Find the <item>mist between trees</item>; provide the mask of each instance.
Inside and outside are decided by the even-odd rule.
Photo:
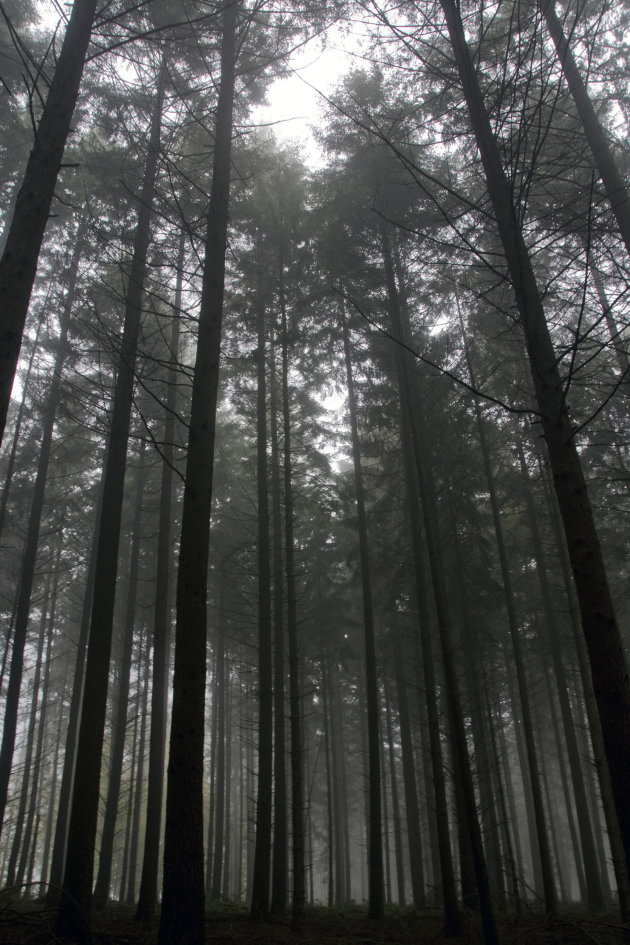
[[[474,922],[485,945],[501,941],[501,916],[575,909],[629,919],[630,798],[630,689],[625,659],[628,615],[628,285],[629,261],[627,4],[535,2],[286,3],[186,0],[145,4],[76,0],[52,37],[32,0],[3,0],[0,8],[3,252],[0,268],[0,410],[2,422],[0,533],[3,733],[0,751],[0,876],[9,902],[37,900],[54,916],[55,935],[80,943],[92,941],[93,917],[114,899],[162,943],[203,943],[206,906],[241,902],[256,920],[291,918],[297,934],[309,920],[307,906],[363,904],[376,924],[393,904],[439,916],[448,938]],[[299,146],[253,124],[251,114],[306,43],[323,43],[330,28],[356,55],[347,73],[322,101],[316,132],[324,159],[314,171]]]

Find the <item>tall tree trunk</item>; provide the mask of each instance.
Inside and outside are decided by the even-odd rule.
[[[90,619],[98,554],[98,534],[102,501],[102,488],[98,499],[95,517],[96,522],[88,566],[74,668],[72,678],[72,689],[66,734],[62,775],[60,787],[50,871],[50,880],[46,897],[48,907],[53,908],[58,904],[65,866],[68,822],[74,784],[78,729],[83,699],[85,672],[85,662],[90,624]]]
[[[258,774],[256,816],[256,839],[251,908],[251,918],[266,917],[269,913],[272,813],[273,692],[272,640],[271,625],[271,586],[267,444],[266,345],[264,285],[262,251],[262,237],[259,231],[257,238],[257,285],[256,298],[257,332],[257,468],[258,512],[258,674],[259,696],[258,735]]]
[[[29,358],[27,368],[23,380],[22,398],[16,416],[13,436],[8,458],[0,502],[0,542],[3,532],[7,506],[10,493],[24,417],[25,405],[30,399],[30,381],[36,354],[38,350],[39,338],[46,315],[47,309],[47,303],[43,311],[42,317],[38,323]],[[7,656],[6,651],[3,655],[2,671],[0,675],[0,686],[4,678],[4,670]]]
[[[576,586],[607,758],[627,865],[630,861],[630,806],[627,802],[630,792],[630,682],[600,546],[582,468],[566,403],[565,393],[534,273],[502,163],[465,37],[460,15],[454,0],[440,0],[445,15],[458,69],[498,226],[525,336],[540,419],[547,445],[554,482]]]
[[[270,401],[272,508],[273,556],[273,579],[274,597],[273,610],[274,632],[274,739],[275,743],[274,760],[274,819],[271,894],[271,915],[282,916],[286,910],[288,869],[287,848],[287,815],[285,695],[285,684],[284,607],[282,497],[278,419],[278,383],[273,340],[271,344],[271,386]]]
[[[550,649],[571,776],[580,841],[582,860],[587,889],[588,906],[593,912],[603,909],[604,902],[591,821],[589,813],[585,787],[574,723],[569,700],[568,687],[561,644],[552,601],[552,593],[545,565],[542,540],[527,471],[527,467],[522,445],[519,441],[517,448],[523,481],[527,514],[546,624],[548,644]]]
[[[125,895],[120,898],[127,906],[133,906],[135,901],[136,880],[142,806],[144,787],[144,772],[146,748],[147,715],[148,699],[148,687],[139,683],[143,676],[147,678],[150,667],[150,652],[147,644],[144,656],[142,651],[145,644],[144,628],[141,628],[139,643],[138,666],[138,685],[136,693],[136,715],[140,717],[140,730],[138,743],[135,784],[134,789],[133,812],[129,840],[128,874]]]
[[[279,293],[281,313],[282,355],[282,396],[284,435],[283,464],[284,477],[285,543],[287,604],[287,627],[289,674],[292,828],[293,879],[292,917],[294,926],[298,926],[303,920],[305,897],[305,841],[304,742],[301,719],[299,657],[297,630],[297,601],[295,575],[293,478],[291,452],[291,418],[289,380],[289,345],[284,276],[284,263],[281,256],[279,270]]]
[[[61,391],[61,377],[65,361],[68,355],[68,336],[71,310],[74,301],[82,241],[78,236],[70,267],[70,278],[61,318],[61,333],[58,341],[51,383],[42,417],[42,436],[36,476],[30,510],[17,599],[16,617],[8,685],[6,696],[2,742],[0,749],[0,832],[3,826],[17,726],[19,696],[22,679],[24,655],[31,603],[31,597],[35,576],[40,529],[43,516],[47,474],[51,456],[56,413]]]
[[[412,886],[413,901],[416,908],[423,908],[425,904],[424,875],[418,801],[407,693],[400,642],[396,639],[394,647],[395,671],[398,701],[401,747],[409,848],[410,870]]]
[[[196,359],[194,368],[177,587],[177,610],[173,701],[167,786],[162,907],[158,939],[159,945],[202,945],[204,938],[203,762],[206,649],[207,578],[215,435],[229,205],[232,127],[236,53],[236,25],[239,6],[238,0],[231,0],[224,5],[221,50],[221,73],[215,125],[215,144]]]
[[[557,903],[542,794],[540,768],[535,742],[530,701],[530,692],[526,675],[525,660],[521,639],[521,630],[517,616],[510,564],[505,541],[494,476],[490,459],[490,450],[478,397],[474,396],[475,418],[486,483],[490,500],[495,539],[501,573],[514,668],[516,673],[522,725],[527,757],[527,771],[523,775],[529,779],[536,832],[537,852],[540,864],[546,910],[550,913],[555,912]],[[468,369],[472,385],[476,384],[475,372],[466,339],[466,333],[459,306],[460,299],[456,298],[458,313],[464,344]]]
[[[412,414],[409,405],[402,411],[410,416],[414,457],[434,594],[454,760],[457,770],[455,787],[459,791],[463,808],[459,826],[465,831],[465,841],[470,847],[481,916],[485,945],[497,945],[498,939],[476,806],[473,780],[454,656],[454,640],[444,574],[443,556],[436,517],[437,501],[432,470],[427,460],[428,450],[422,409],[415,409]],[[395,281],[387,230],[383,226],[382,241],[388,293],[388,306],[394,337],[405,342],[407,329],[402,323],[400,301]]]
[[[17,200],[0,265],[0,297],[3,301],[0,317],[0,441],[3,435],[27,312],[36,271],[39,254],[78,94],[86,55],[96,14],[97,0],[75,0],[43,112],[37,130]]]
[[[567,39],[564,33],[563,26],[555,10],[555,0],[538,0],[558,55],[567,83],[583,125],[585,134],[599,175],[603,183],[628,254],[630,254],[630,198],[603,128],[599,121]]]
[[[107,695],[127,449],[135,375],[135,366],[145,280],[160,139],[165,69],[163,65],[153,110],[143,186],[140,197],[132,260],[126,293],[125,316],[111,416],[111,424],[102,487],[103,491],[97,562],[85,675],[85,691],[79,730],[74,788],[70,818],[65,872],[56,925],[57,933],[77,941],[84,941],[90,937],[90,911],[99,797],[101,761],[107,705]]]
[[[216,773],[214,847],[211,872],[212,878],[210,897],[214,900],[219,900],[221,895],[223,856],[225,839],[226,775],[226,717],[225,694],[225,631],[224,622],[226,618],[222,588],[222,574],[219,570],[219,613],[216,648],[216,685],[215,689],[216,703],[212,706],[217,719],[216,760]],[[208,857],[213,853],[209,848]]]
[[[153,640],[153,655],[146,822],[140,888],[135,920],[147,926],[151,923],[157,906],[159,853],[161,833],[165,759],[170,638],[171,629],[170,574],[172,565],[171,540],[174,446],[177,400],[177,368],[179,357],[180,312],[182,301],[183,269],[185,253],[185,234],[182,230],[179,241],[176,282],[170,341],[170,362],[168,371],[162,455],[163,459],[160,495]]]
[[[8,887],[14,887],[16,880],[16,870],[22,843],[22,834],[27,807],[29,791],[34,765],[33,751],[35,742],[37,708],[40,694],[39,690],[43,663],[42,659],[44,650],[47,609],[50,598],[51,584],[51,571],[47,578],[38,636],[35,670],[31,695],[29,717],[27,725],[27,736],[24,751],[23,771],[19,793],[20,795],[8,866],[6,883]]]
[[[112,862],[124,756],[129,698],[129,692],[137,601],[141,537],[140,532],[146,476],[145,457],[145,443],[141,441],[136,480],[129,566],[129,576],[125,617],[120,638],[119,666],[114,716],[112,724],[112,742],[110,756],[110,769],[98,864],[98,872],[93,894],[93,904],[100,909],[104,908],[109,897]]]
[[[390,700],[386,691],[386,717],[387,741],[389,760],[392,801],[392,815],[394,835],[394,844],[396,871],[398,899],[398,904],[404,907],[406,903],[404,861],[402,839],[402,830],[396,773],[395,750]]]
[[[349,332],[345,312],[342,312],[343,336],[348,397],[357,510],[357,523],[360,553],[364,625],[365,672],[367,714],[368,770],[369,797],[368,802],[368,914],[371,919],[381,919],[384,912],[384,888],[382,842],[380,753],[380,723],[374,621],[365,502],[352,364],[350,353]]]

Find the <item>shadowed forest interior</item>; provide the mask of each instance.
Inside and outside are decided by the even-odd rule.
[[[149,942],[170,945],[255,941],[418,942],[623,942],[630,925],[630,689],[625,653],[628,637],[630,166],[630,6],[610,0],[333,0],[107,0],[3,0],[0,4],[0,300],[0,713],[0,941]],[[296,63],[321,59],[341,69],[333,74],[300,80]],[[284,95],[301,123],[278,121],[266,99]]]

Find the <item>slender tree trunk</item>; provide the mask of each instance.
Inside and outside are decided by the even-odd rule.
[[[79,722],[83,699],[85,672],[85,662],[90,624],[90,619],[98,555],[98,535],[102,503],[102,487],[97,504],[95,519],[96,523],[86,578],[83,604],[72,683],[72,690],[67,727],[62,775],[55,828],[50,874],[50,881],[47,894],[47,907],[54,908],[59,900],[65,865],[68,823],[70,807],[73,793]]]
[[[460,922],[448,818],[443,752],[441,741],[433,649],[429,619],[429,609],[426,587],[427,570],[422,539],[422,509],[419,500],[419,483],[414,444],[415,413],[415,400],[412,396],[407,367],[401,348],[396,345],[396,360],[401,408],[401,439],[407,486],[407,495],[414,560],[415,583],[419,620],[419,631],[429,736],[431,767],[442,893],[445,913],[445,937],[450,938],[459,935]],[[381,232],[383,257],[389,301],[389,311],[393,333],[404,337],[388,230],[384,225]]]
[[[474,396],[474,403],[477,431],[491,507],[495,539],[501,572],[514,667],[516,674],[523,732],[527,756],[527,766],[536,831],[537,852],[540,864],[546,910],[550,913],[555,912],[557,905],[540,780],[541,776],[534,736],[529,688],[526,676],[525,661],[521,639],[521,630],[517,616],[510,564],[506,545],[493,472],[490,459],[490,450],[478,398]],[[473,386],[477,383],[470,353],[465,341],[466,334],[457,298],[458,313],[465,346],[468,369]]]
[[[564,33],[563,26],[555,10],[555,0],[538,0],[558,55],[567,83],[583,125],[585,134],[599,175],[603,183],[622,237],[628,253],[630,254],[630,198],[607,137],[594,109],[568,41]]]
[[[139,681],[136,693],[136,714],[140,716],[140,729],[138,745],[135,784],[135,793],[129,841],[129,859],[127,883],[125,896],[121,898],[127,906],[133,906],[135,901],[136,880],[143,793],[144,787],[144,772],[146,748],[147,715],[148,699],[148,686],[141,686]],[[144,657],[142,651],[145,642],[144,629],[142,627],[139,642],[138,669],[138,679],[148,676],[150,665],[150,655],[148,645]]]
[[[170,342],[170,363],[168,372],[162,455],[163,455],[159,513],[155,603],[153,634],[153,655],[146,822],[140,890],[135,920],[147,926],[152,922],[157,904],[159,858],[163,800],[168,681],[171,622],[170,593],[170,574],[172,566],[171,540],[174,446],[177,400],[177,367],[179,356],[179,333],[185,249],[185,235],[182,230],[179,242],[176,283]]]
[[[3,301],[0,317],[0,441],[3,435],[14,377],[39,254],[76,102],[97,7],[97,0],[75,0],[45,105],[39,123],[12,219],[0,265],[0,297]]]
[[[127,288],[124,324],[111,417],[111,425],[103,481],[103,493],[98,553],[86,667],[84,698],[78,738],[75,781],[69,827],[67,855],[62,893],[57,914],[56,933],[80,942],[90,939],[90,910],[99,796],[101,761],[107,705],[107,694],[127,450],[135,374],[135,366],[145,280],[160,139],[164,74],[163,68],[151,118],[150,139],[139,206],[132,261]]]
[[[270,566],[267,437],[266,356],[265,303],[263,292],[262,235],[258,233],[257,287],[256,299],[257,315],[257,476],[258,498],[258,670],[259,692],[258,737],[258,774],[256,820],[256,840],[251,909],[252,918],[268,917],[269,911],[272,814],[273,682],[271,616],[271,571]]]
[[[386,717],[387,735],[392,801],[392,814],[394,834],[394,843],[398,900],[398,904],[404,907],[406,903],[404,862],[402,842],[402,830],[397,786],[395,752],[391,708],[389,699],[386,692]]]
[[[611,780],[627,865],[630,861],[630,806],[627,802],[630,792],[630,681],[590,502],[567,408],[564,389],[531,262],[523,237],[496,141],[491,127],[455,0],[440,0],[445,14],[458,69],[498,226],[525,336],[540,419],[546,441],[578,597]]]
[[[49,572],[45,592],[38,636],[35,672],[31,694],[29,717],[27,727],[27,735],[24,756],[23,771],[20,789],[20,795],[8,866],[6,883],[8,887],[14,887],[16,880],[16,870],[22,842],[22,834],[27,808],[29,791],[34,766],[33,751],[35,742],[36,720],[42,669],[42,661],[45,639],[45,631],[47,616],[47,609],[50,597],[51,585],[51,575]]]
[[[294,515],[293,480],[291,453],[291,418],[289,380],[289,343],[284,278],[284,264],[281,257],[279,271],[279,292],[281,313],[282,355],[282,395],[284,432],[283,467],[284,474],[285,546],[287,602],[287,634],[288,642],[291,764],[292,840],[293,868],[293,886],[292,917],[294,926],[299,926],[303,919],[305,899],[305,847],[304,828],[305,814],[304,769],[305,765],[300,700],[299,656],[297,630],[297,601],[295,575],[294,534],[293,519]]]
[[[30,381],[34,362],[38,347],[40,333],[44,322],[47,309],[45,304],[43,314],[37,326],[35,337],[33,341],[26,371],[24,376],[22,397],[16,416],[13,436],[8,458],[2,493],[0,500],[0,542],[3,532],[7,506],[12,484],[13,476],[24,416],[25,406],[30,399]],[[4,669],[6,661],[6,650],[3,659],[2,672],[0,676],[0,686],[4,678]]]
[[[217,635],[216,668],[216,704],[212,705],[217,718],[216,761],[216,771],[214,849],[212,864],[212,880],[210,894],[211,899],[219,901],[221,894],[222,871],[225,834],[224,826],[226,801],[225,783],[226,779],[225,770],[226,740],[225,675],[225,610],[222,598],[221,585],[218,592],[220,597]],[[222,586],[222,575],[219,571],[219,581]],[[213,852],[209,848],[208,857]]]
[[[542,540],[530,485],[528,480],[527,467],[522,445],[519,441],[517,449],[525,488],[524,492],[528,519],[546,623],[547,635],[557,690],[564,735],[566,744],[580,840],[581,853],[586,883],[589,908],[593,911],[602,910],[604,902],[591,821],[589,812],[574,723],[570,705],[564,659],[552,601],[552,593],[545,565]]]
[[[192,395],[177,588],[177,610],[173,701],[167,786],[162,907],[158,945],[204,945],[203,773],[207,578],[215,434],[229,205],[232,127],[236,53],[236,26],[239,0],[231,0],[224,5],[221,51],[221,75],[216,116],[212,186],[207,228],[206,249]]]
[[[135,628],[140,554],[142,503],[146,483],[145,446],[142,440],[139,454],[133,517],[126,611],[121,636],[117,690],[114,718],[112,725],[112,742],[110,756],[110,771],[98,863],[98,872],[93,894],[93,902],[96,908],[103,909],[109,897],[112,862],[124,756],[129,698],[129,689]]]
[[[35,576],[40,529],[43,516],[47,474],[51,456],[56,413],[61,391],[61,377],[65,361],[68,355],[68,335],[71,311],[75,296],[79,262],[82,249],[82,234],[80,230],[70,266],[69,283],[61,317],[61,333],[58,341],[51,383],[42,417],[42,438],[30,511],[17,600],[16,617],[8,685],[6,696],[3,732],[0,750],[0,832],[3,825],[17,726],[17,719],[24,655],[31,603],[31,598]],[[0,362],[2,356],[0,339]]]
[[[419,809],[408,702],[402,655],[399,641],[395,641],[394,648],[395,667],[399,714],[403,775],[409,846],[410,868],[414,906],[422,909],[425,905],[424,872],[422,858],[422,844],[420,828]]]
[[[435,602],[454,759],[457,767],[456,788],[461,791],[464,817],[460,817],[460,825],[465,829],[472,857],[485,945],[497,945],[498,939],[475,800],[474,786],[464,724],[464,719],[454,658],[454,641],[444,575],[444,568],[438,526],[436,519],[437,500],[431,467],[427,461],[428,452],[422,409],[416,409],[412,416],[412,434],[416,468]],[[387,234],[383,229],[383,243],[388,291],[389,312],[395,337],[405,340],[401,316],[400,304],[391,263],[391,252],[387,252]]]
[[[365,501],[353,374],[350,352],[349,331],[344,311],[342,313],[344,350],[348,396],[357,509],[357,522],[360,552],[363,602],[367,720],[369,806],[368,819],[368,914],[371,919],[381,920],[384,912],[384,889],[382,841],[380,753],[380,722],[373,608]]]
[[[275,742],[274,763],[274,820],[271,893],[271,915],[282,916],[286,910],[288,865],[287,858],[287,824],[285,693],[284,600],[281,478],[278,421],[278,387],[274,348],[272,342],[270,414],[271,440],[271,470],[273,505],[272,515],[273,523],[273,576],[274,598],[273,614],[274,628],[274,735]]]

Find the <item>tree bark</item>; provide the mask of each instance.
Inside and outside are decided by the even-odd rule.
[[[264,283],[262,253],[262,237],[259,231],[257,238],[257,289],[256,293],[257,325],[257,434],[258,546],[258,674],[259,696],[258,737],[258,773],[256,819],[256,839],[251,908],[251,918],[267,917],[269,912],[272,817],[273,743],[273,684],[271,610],[271,586],[267,444],[266,347]]]
[[[179,333],[185,247],[185,235],[182,231],[179,242],[176,284],[170,343],[170,359],[164,420],[164,439],[159,514],[155,604],[153,634],[153,657],[146,821],[141,880],[135,920],[147,926],[151,923],[157,906],[159,853],[161,835],[167,714],[167,702],[171,624],[170,592],[171,552],[171,534],[174,446],[177,400],[177,367],[179,356]]]
[[[0,265],[0,297],[3,301],[0,317],[0,441],[3,435],[28,307],[36,272],[38,258],[59,172],[83,73],[84,63],[96,14],[97,0],[75,0],[44,109],[39,123],[12,219]]]
[[[57,933],[80,942],[89,940],[94,851],[97,826],[101,761],[107,705],[107,695],[127,449],[135,375],[135,366],[145,280],[160,139],[164,81],[160,81],[152,114],[149,145],[139,205],[132,260],[126,294],[124,325],[111,416],[111,424],[103,480],[103,491],[96,571],[85,676],[85,691],[79,731],[74,789],[70,819],[65,872],[56,925]]]
[[[61,391],[61,377],[65,361],[68,355],[68,335],[71,310],[74,302],[80,255],[82,250],[82,240],[78,238],[70,266],[69,283],[61,319],[61,333],[58,341],[51,383],[42,417],[42,436],[21,569],[12,652],[5,706],[2,742],[0,749],[0,832],[3,826],[17,727],[19,696],[22,678],[24,656],[37,558],[40,529],[43,516],[47,474],[51,456],[56,413]]]
[[[599,175],[602,181],[628,254],[630,255],[630,197],[616,162],[609,142],[596,113],[565,34],[560,20],[555,10],[555,0],[539,0],[539,4],[544,16],[558,55],[567,83],[583,125],[585,134]]]
[[[565,393],[534,273],[512,198],[470,53],[455,0],[440,0],[445,15],[458,69],[485,175],[525,336],[539,414],[545,438],[577,592],[610,774],[627,865],[630,861],[630,806],[627,802],[630,792],[630,684],[621,639],[582,468],[566,404]]]
[[[349,332],[345,312],[342,312],[343,336],[355,483],[363,601],[368,758],[368,913],[371,919],[380,920],[384,913],[384,888],[381,811],[380,737],[380,718],[377,677],[374,621],[365,502],[357,417],[357,410],[350,352]]]
[[[215,125],[215,144],[196,359],[194,369],[177,586],[175,662],[166,809],[162,908],[158,939],[159,945],[204,945],[203,769],[205,681],[207,580],[215,434],[229,206],[233,106],[236,56],[236,26],[239,2],[232,0],[224,5],[221,50],[221,73]]]

